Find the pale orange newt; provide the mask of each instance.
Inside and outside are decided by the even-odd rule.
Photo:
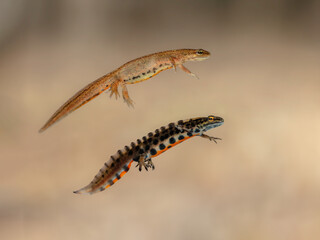
[[[207,59],[210,55],[210,53],[202,49],[179,49],[177,50],[172,50],[160,52],[138,58],[126,63],[114,71],[103,76],[91,83],[79,91],[73,96],[57,110],[39,131],[42,132],[59,120],[80,107],[106,90],[110,88],[111,93],[110,98],[114,93],[116,98],[119,96],[118,89],[119,84],[122,88],[122,95],[124,100],[129,106],[133,106],[133,102],[130,98],[125,84],[132,84],[141,82],[150,78],[165,70],[178,67],[189,74],[196,77],[195,75],[182,64],[188,61],[199,61]]]

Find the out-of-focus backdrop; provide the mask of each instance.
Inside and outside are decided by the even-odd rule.
[[[0,4],[0,193],[0,225],[1,239],[201,239],[320,239],[320,47],[320,2],[309,0],[279,0],[251,1],[219,0],[175,1],[169,0],[157,1],[15,0],[2,0]],[[108,157],[124,146],[161,126],[177,120],[212,114],[225,118],[225,124],[207,134],[224,139],[218,145],[201,138],[191,139],[154,159],[155,171],[139,171],[134,167],[117,183],[106,191],[90,196],[75,194],[71,192],[89,183]],[[213,54],[207,61],[186,64],[200,79],[193,78],[181,71],[166,71],[147,81],[127,87],[136,107],[129,109],[121,100],[110,99],[108,94],[103,94],[39,135],[38,130],[58,107],[83,86],[130,60],[154,52],[178,48],[204,48]]]

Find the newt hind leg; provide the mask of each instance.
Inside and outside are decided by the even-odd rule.
[[[122,90],[122,95],[124,100],[127,104],[129,107],[133,107],[134,102],[133,101],[129,96],[127,88],[124,81],[120,79],[116,79],[110,86],[110,96],[111,98],[114,94],[116,99],[118,99],[119,96],[120,98],[119,90],[118,92],[118,87],[121,86]]]
[[[118,86],[120,82],[120,80],[115,80],[110,86],[110,99],[113,95],[114,93],[116,100],[119,96],[120,98],[120,95],[118,91]]]
[[[133,101],[129,96],[128,92],[127,87],[126,87],[124,82],[121,83],[122,91],[122,95],[124,100],[130,108],[131,107],[135,107],[133,106],[134,102]]]
[[[141,154],[137,164],[136,167],[139,167],[139,171],[143,170],[142,169],[143,166],[147,172],[149,167],[150,168],[153,170],[155,169],[154,165],[151,160],[150,156],[149,156],[146,154]]]

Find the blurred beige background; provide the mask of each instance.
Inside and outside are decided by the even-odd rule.
[[[320,69],[320,1],[293,0],[237,1],[233,0],[157,1],[16,0],[2,0],[0,4],[0,181],[0,225],[1,239],[191,239],[291,239],[320,239]],[[41,134],[37,131],[58,107],[83,86],[130,60],[154,52],[177,48],[203,48],[212,52],[212,57],[203,62],[186,64],[200,79],[193,78],[181,71],[168,70],[145,82],[129,86],[129,92],[135,103],[135,109],[128,108],[121,100],[110,99],[108,94],[103,94]],[[90,196],[76,195],[71,192],[89,183],[106,160],[119,149],[161,126],[177,120],[214,114],[225,118],[225,125],[208,132],[210,136],[222,137],[218,145],[201,138],[191,139],[154,159],[155,171],[140,172],[134,167],[117,183],[106,191]]]

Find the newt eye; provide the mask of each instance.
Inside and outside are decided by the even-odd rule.
[[[214,116],[209,116],[208,119],[210,121],[214,121]]]
[[[200,49],[199,50],[198,49],[196,53],[200,55],[204,54],[204,50]]]

